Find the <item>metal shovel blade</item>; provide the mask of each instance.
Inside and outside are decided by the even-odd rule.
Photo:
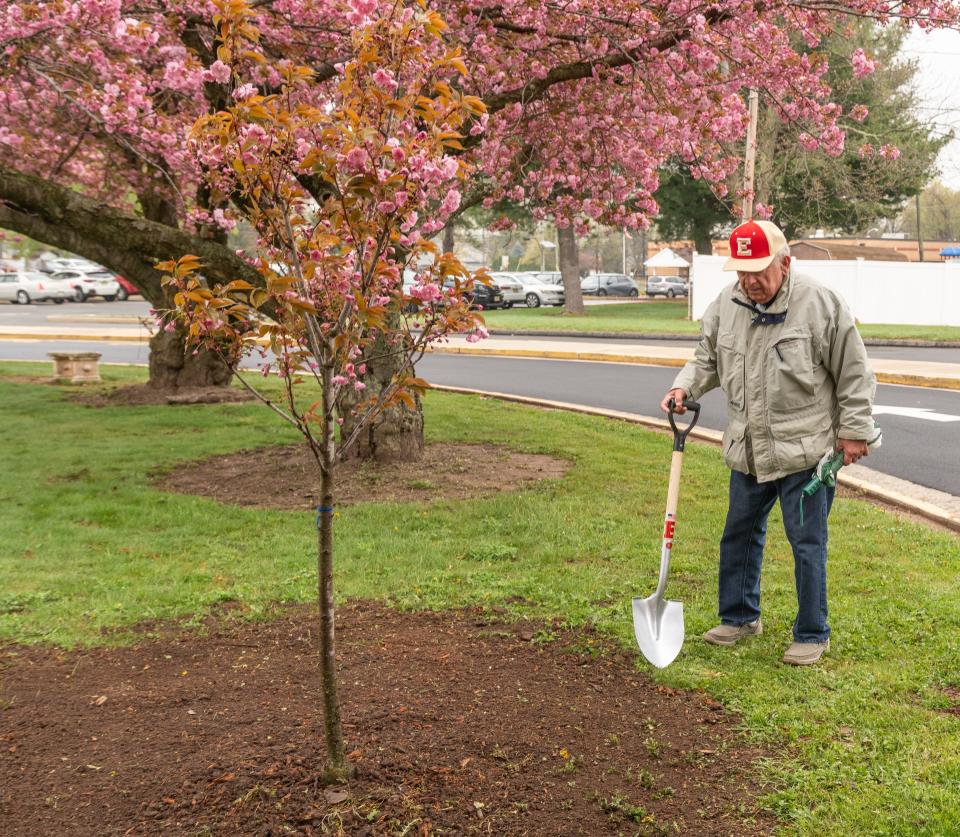
[[[669,601],[656,594],[648,598],[632,598],[634,631],[636,640],[641,651],[648,661],[658,668],[663,668],[670,664],[678,655],[683,645],[685,633],[683,611],[683,604],[678,601]]]

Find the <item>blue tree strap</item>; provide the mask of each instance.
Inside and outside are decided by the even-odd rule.
[[[316,517],[316,525],[318,529],[320,527],[321,517],[324,514],[332,514],[335,508],[331,505],[332,506],[317,506],[316,509],[317,514]]]

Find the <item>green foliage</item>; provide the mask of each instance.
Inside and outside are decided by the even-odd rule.
[[[960,191],[952,190],[938,181],[929,185],[920,195],[920,204],[921,236],[928,241],[960,241]],[[902,215],[900,227],[911,237],[917,238],[917,213],[916,202],[912,201],[906,207]]]
[[[705,690],[741,716],[747,734],[772,748],[759,777],[770,791],[765,803],[798,835],[943,835],[960,833],[960,718],[948,712],[960,657],[960,612],[956,607],[957,538],[890,515],[861,501],[839,498],[831,518],[831,651],[818,668],[798,669],[780,664],[795,612],[793,564],[777,510],[771,516],[763,584],[765,634],[731,649],[708,646],[696,637],[715,623],[717,541],[725,515],[727,472],[716,449],[694,442],[685,455],[677,536],[668,594],[685,605],[687,641],[677,661],[663,672],[636,663],[660,684]],[[291,441],[296,436],[256,404],[90,408],[71,401],[72,388],[0,381],[0,406],[6,419],[0,525],[0,642],[95,645],[133,641],[132,625],[147,619],[197,619],[222,600],[237,601],[236,618],[265,618],[279,602],[312,602],[316,589],[313,514],[237,507],[161,491],[149,484],[155,469],[219,453]],[[618,422],[432,392],[424,400],[429,442],[495,439],[516,449],[565,457],[574,464],[565,478],[481,499],[424,503],[365,503],[337,511],[338,595],[386,600],[398,608],[425,609],[496,605],[513,617],[591,626],[609,639],[633,649],[630,597],[652,593],[656,580],[671,443],[667,436]],[[3,363],[0,376],[38,374],[46,365]],[[142,375],[143,371],[106,367],[111,383]],[[615,814],[632,818],[625,793]],[[37,417],[43,416],[44,444],[37,444]],[[621,791],[604,788],[607,801]]]
[[[712,251],[712,234],[717,228],[732,221],[733,216],[728,205],[717,197],[703,179],[694,179],[687,166],[679,164],[661,172],[660,189],[655,193],[661,210],[656,222],[659,237],[668,241],[692,239],[697,253],[710,255]]]
[[[909,30],[898,26],[882,29],[869,19],[850,24],[811,52],[812,61],[824,57],[830,62],[824,79],[832,91],[831,98],[843,107],[844,117],[839,121],[847,134],[845,151],[838,157],[829,157],[820,150],[806,151],[798,140],[804,126],[782,122],[769,102],[762,100],[757,139],[756,200],[774,206],[774,220],[786,231],[788,239],[817,228],[853,233],[865,231],[876,220],[897,215],[907,199],[921,191],[934,173],[938,152],[953,136],[938,136],[932,125],[915,117],[916,94],[911,84],[917,68],[915,60],[903,60],[898,53]],[[733,200],[718,200],[704,183],[692,181],[685,167],[665,171],[657,198],[662,208],[657,223],[662,235],[672,237],[684,236],[706,241],[718,227],[738,221]],[[862,78],[854,77],[849,56],[859,46],[878,63],[875,72]],[[894,145],[902,152],[898,159],[890,160],[873,153],[883,145]],[[868,117],[860,123],[849,115],[857,104],[869,108]],[[862,157],[860,148],[869,145],[873,151]],[[742,147],[730,151],[742,156]],[[737,179],[731,191],[742,186]]]
[[[646,304],[629,303],[586,306],[584,314],[575,316],[567,315],[561,307],[531,309],[520,307],[507,310],[485,311],[483,315],[488,328],[575,332],[620,332],[697,335],[700,330],[699,323],[687,320],[687,302],[659,302]]]

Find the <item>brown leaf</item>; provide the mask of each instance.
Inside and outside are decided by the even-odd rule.
[[[345,801],[349,798],[349,793],[343,791],[329,790],[324,790],[324,796],[327,802],[332,805],[338,804]]]

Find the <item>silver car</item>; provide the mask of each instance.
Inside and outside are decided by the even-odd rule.
[[[519,272],[512,274],[522,282],[526,305],[531,308],[536,308],[542,305],[563,306],[565,302],[565,296],[562,282],[558,282],[559,274],[555,274],[535,272]]]
[[[519,278],[519,274],[507,272],[491,272],[489,275],[494,282],[502,291],[505,304],[508,308],[518,304],[524,304],[526,299],[523,285]]]
[[[77,301],[84,301],[95,295],[99,295],[107,301],[115,301],[121,287],[112,274],[105,270],[101,269],[96,271],[65,270],[54,273],[50,276],[54,281],[63,283],[73,288],[74,292],[73,298]]]
[[[41,301],[52,301],[57,304],[61,304],[66,300],[72,298],[72,290],[64,284],[52,281],[49,277],[42,273],[34,271],[5,271],[0,274],[0,300],[6,300],[16,304],[28,304]]]
[[[660,295],[671,299],[677,296],[688,296],[689,292],[689,286],[682,280],[676,277],[658,276],[651,276],[647,278],[646,291],[646,295],[649,297]]]

